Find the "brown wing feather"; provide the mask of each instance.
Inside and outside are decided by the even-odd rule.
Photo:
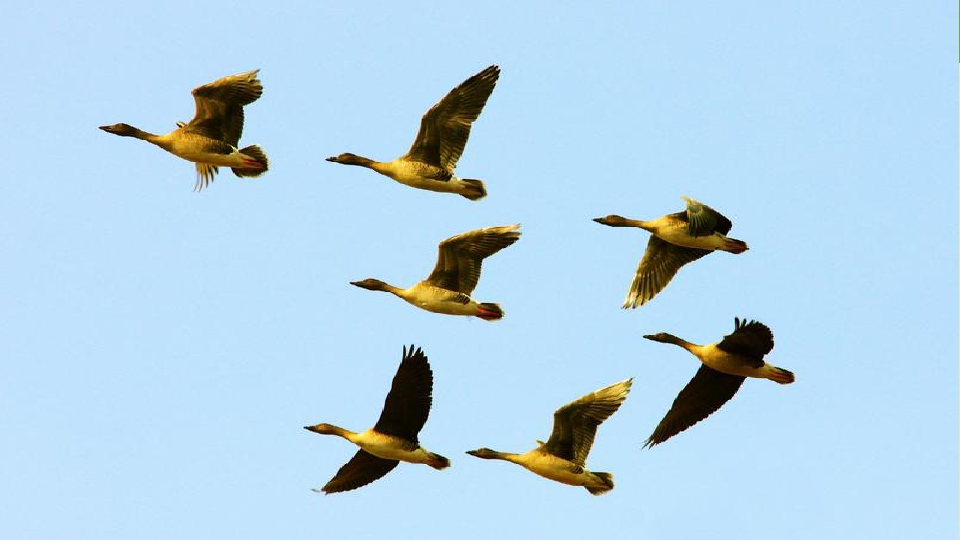
[[[335,476],[323,486],[322,491],[327,494],[352,490],[368,484],[382,477],[395,468],[400,461],[379,458],[361,449],[344,465],[340,468]]]
[[[472,123],[477,119],[494,88],[499,76],[499,67],[495,64],[472,76],[452,90],[422,116],[420,129],[414,142],[404,158],[434,165],[452,173],[462,153],[469,136]]]
[[[236,147],[242,133],[244,118],[243,107],[259,98],[262,93],[262,85],[256,77],[259,70],[254,70],[249,72],[225,77],[213,82],[196,88],[192,93],[195,99],[196,108],[195,117],[182,129],[226,142]]]
[[[763,357],[773,349],[774,343],[772,332],[767,326],[759,322],[735,318],[735,328],[734,332],[726,336],[717,344],[718,348],[724,351],[742,356],[754,361],[753,367],[760,367],[763,363]]]
[[[657,236],[651,235],[644,255],[640,262],[623,306],[624,309],[633,308],[644,304],[665,288],[682,266],[698,259],[712,252],[711,251],[674,245],[661,239]]]
[[[696,374],[677,396],[670,409],[643,446],[652,447],[663,442],[709,416],[734,396],[744,381],[744,377],[726,374],[702,365]]]
[[[403,358],[392,383],[391,389],[387,395],[381,415],[374,427],[374,430],[385,434],[397,436],[414,443],[418,442],[418,434],[428,418],[432,402],[432,373],[426,356],[419,347],[415,349],[411,344],[409,351],[404,347]]]
[[[516,242],[522,233],[515,231],[521,226],[517,225],[492,227],[470,231],[450,238],[440,243],[437,264],[425,281],[432,285],[470,295],[479,281],[483,259]]]
[[[546,450],[552,454],[584,467],[586,459],[591,449],[599,425],[617,411],[629,392],[632,384],[631,378],[588,394],[562,407],[555,412],[553,430],[545,446]]]

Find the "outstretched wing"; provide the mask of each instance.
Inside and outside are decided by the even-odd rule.
[[[521,225],[491,227],[467,232],[447,239],[440,244],[437,264],[425,281],[435,286],[469,295],[475,288],[480,276],[483,259],[516,242],[522,233],[516,231]]]
[[[645,443],[643,447],[652,447],[685,430],[713,413],[733,397],[744,381],[745,377],[726,374],[701,365],[697,373],[677,396],[668,412]]]
[[[396,467],[399,461],[383,459],[372,455],[361,449],[344,465],[338,471],[336,475],[322,487],[321,491],[327,494],[352,490],[368,484],[382,477]]]
[[[717,344],[718,348],[726,352],[748,358],[754,361],[753,367],[760,367],[763,363],[763,357],[774,348],[774,340],[771,330],[760,322],[743,319],[735,318],[735,328],[734,332],[724,337],[722,341]]]
[[[404,158],[434,165],[452,173],[462,153],[469,136],[472,123],[477,119],[494,88],[499,76],[499,67],[494,65],[472,76],[451,91],[422,116],[420,129],[414,142]]]
[[[622,308],[635,308],[646,303],[667,286],[681,267],[710,253],[712,251],[674,245],[661,239],[655,235],[651,235],[644,255],[640,262]]]
[[[262,85],[256,77],[259,70],[254,70],[249,72],[225,77],[211,83],[195,88],[192,93],[195,99],[196,109],[194,118],[182,130],[225,142],[237,147],[242,131],[244,119],[243,107],[259,98],[262,93]]]
[[[393,435],[415,443],[418,441],[418,434],[427,420],[432,402],[432,373],[426,356],[419,347],[415,349],[411,344],[410,350],[404,347],[403,358],[392,383],[391,389],[386,397],[382,413],[373,429],[384,434]]]
[[[592,446],[598,426],[610,416],[617,411],[631,389],[632,379],[628,379],[586,395],[562,407],[555,412],[553,430],[545,446],[548,452],[583,467]]]

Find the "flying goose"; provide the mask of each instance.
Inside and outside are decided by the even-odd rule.
[[[504,453],[485,448],[470,451],[466,453],[484,459],[498,459],[515,463],[542,477],[572,486],[582,486],[594,495],[600,495],[615,488],[611,473],[587,471],[584,464],[593,443],[598,426],[618,409],[631,389],[632,382],[631,378],[590,393],[562,407],[555,412],[553,430],[547,442],[537,441],[537,447],[523,454]]]
[[[666,286],[682,266],[716,250],[721,250],[739,254],[748,249],[746,242],[726,237],[732,225],[730,220],[709,207],[687,197],[682,197],[686,202],[686,211],[667,215],[652,221],[633,220],[614,215],[593,219],[599,223],[614,227],[637,227],[652,233],[645,252],[637,270],[622,308],[634,308],[649,301]]]
[[[349,283],[369,290],[389,292],[422,309],[441,314],[476,316],[485,320],[500,320],[505,313],[496,303],[478,303],[470,297],[479,279],[483,259],[516,242],[522,233],[515,231],[521,226],[517,225],[491,227],[472,231],[452,237],[440,243],[437,263],[430,275],[424,280],[407,289],[400,289],[376,279],[370,278]]]
[[[459,178],[453,173],[469,136],[472,123],[477,119],[494,88],[500,73],[498,66],[492,65],[461,83],[424,114],[418,134],[407,154],[388,162],[379,162],[349,153],[327,158],[327,161],[370,168],[402,184],[431,191],[457,193],[471,200],[478,200],[487,194],[481,180]]]
[[[759,322],[735,319],[735,330],[718,343],[706,345],[697,345],[666,333],[643,336],[647,339],[681,346],[703,362],[696,374],[678,395],[667,413],[643,446],[652,447],[663,442],[707,417],[732,398],[747,377],[766,378],[781,384],[792,384],[796,378],[792,372],[766,363],[762,358],[774,348],[773,335],[768,327]]]
[[[257,100],[262,93],[261,83],[256,77],[259,70],[221,78],[211,83],[196,88],[191,92],[195,100],[196,110],[194,118],[188,123],[177,122],[178,129],[165,135],[155,135],[122,123],[99,127],[104,131],[121,136],[133,137],[150,142],[179,157],[196,163],[197,179],[194,190],[199,192],[212,181],[220,166],[230,167],[237,177],[258,177],[268,170],[268,159],[260,147],[253,145],[238,150],[237,146],[241,135],[244,119],[243,106]]]
[[[360,447],[351,460],[341,467],[333,478],[319,490],[327,494],[352,490],[368,484],[386,475],[401,461],[418,464],[426,464],[438,470],[449,467],[450,462],[447,458],[428,451],[420,446],[417,436],[428,418],[432,400],[432,373],[427,358],[420,348],[415,348],[411,345],[410,349],[404,348],[402,361],[394,378],[380,417],[374,427],[358,434],[333,425],[323,423],[303,428],[316,433],[336,435],[344,438]]]

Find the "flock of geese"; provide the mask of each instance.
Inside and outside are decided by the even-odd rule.
[[[360,447],[357,452],[320,491],[328,494],[356,489],[384,476],[401,461],[428,465],[439,470],[450,466],[450,460],[421,446],[417,436],[428,418],[432,400],[433,375],[427,357],[420,348],[406,348],[379,418],[372,428],[357,433],[326,423],[305,427],[312,432],[339,436]],[[145,140],[196,165],[196,192],[209,186],[221,166],[230,168],[237,177],[258,177],[269,169],[268,157],[257,144],[238,149],[244,118],[243,107],[257,100],[263,92],[256,70],[220,79],[192,90],[197,112],[189,123],[176,122],[177,129],[165,135],[155,135],[122,123],[99,127],[108,133]],[[424,114],[418,134],[406,155],[383,163],[347,152],[327,159],[332,162],[369,168],[398,182],[418,189],[457,194],[474,201],[487,195],[483,181],[456,177],[454,171],[475,122],[498,81],[500,70],[495,64],[466,79]],[[715,344],[697,345],[667,333],[644,335],[646,339],[683,347],[702,363],[643,446],[652,448],[709,416],[732,398],[747,377],[768,379],[784,385],[795,381],[791,372],[763,361],[774,345],[772,331],[762,323],[735,318],[734,331]],[[685,197],[686,209],[648,222],[611,215],[593,220],[610,227],[637,227],[651,234],[622,308],[642,306],[663,290],[682,266],[717,250],[740,254],[748,249],[747,243],[726,236],[733,225],[729,219],[704,204]],[[586,461],[599,425],[617,411],[631,390],[631,378],[590,393],[555,410],[551,436],[526,453],[516,454],[481,448],[467,452],[474,457],[510,461],[538,475],[568,485],[581,486],[596,496],[614,488],[612,474],[586,470]],[[477,229],[441,241],[436,266],[424,280],[404,290],[373,278],[350,283],[361,288],[390,293],[419,308],[440,314],[473,316],[490,321],[502,319],[504,312],[497,303],[478,302],[470,296],[479,279],[483,260],[516,242],[520,238],[519,224]]]

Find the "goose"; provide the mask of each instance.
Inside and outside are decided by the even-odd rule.
[[[327,158],[330,162],[367,167],[400,183],[416,188],[439,192],[457,193],[470,200],[477,200],[487,195],[482,181],[474,179],[463,179],[454,175],[454,170],[469,136],[472,123],[477,119],[496,84],[500,71],[498,66],[493,65],[472,76],[456,87],[424,114],[418,134],[407,154],[389,162],[379,162],[349,153],[345,153]]]
[[[268,170],[269,163],[267,157],[259,146],[253,145],[241,149],[237,148],[244,122],[243,107],[258,99],[262,93],[262,86],[257,77],[258,70],[221,78],[211,83],[195,88],[192,92],[196,107],[195,117],[188,123],[176,122],[177,129],[165,135],[157,135],[140,130],[124,123],[98,127],[100,129],[119,136],[132,137],[147,141],[179,157],[195,163],[197,175],[194,191],[200,191],[212,182],[219,166],[230,167],[237,177],[258,177]]]
[[[409,350],[404,346],[402,361],[394,377],[381,414],[373,428],[357,433],[329,424],[323,423],[303,428],[314,433],[340,436],[360,447],[356,454],[319,490],[313,490],[327,494],[352,490],[366,485],[386,475],[402,461],[417,464],[425,464],[439,471],[450,466],[450,460],[440,455],[427,451],[418,443],[418,434],[427,420],[431,406],[433,378],[427,357],[422,350],[411,345]]]
[[[572,486],[582,486],[593,495],[600,495],[614,489],[613,476],[609,473],[587,471],[585,463],[599,425],[618,410],[631,388],[632,382],[631,378],[590,393],[562,407],[555,411],[553,429],[547,442],[537,441],[537,447],[523,454],[517,454],[494,451],[488,448],[480,448],[465,453],[479,458],[504,460],[517,464],[542,477]]]
[[[686,202],[686,211],[667,215],[652,221],[633,220],[614,215],[593,219],[597,222],[612,227],[637,227],[652,233],[622,308],[635,308],[648,302],[667,285],[682,266],[716,250],[721,250],[739,254],[748,249],[746,242],[726,237],[732,225],[731,221],[711,208],[688,197],[682,197]]]
[[[644,447],[652,447],[663,442],[709,416],[732,398],[747,377],[770,379],[780,384],[794,383],[795,377],[792,372],[766,363],[762,358],[774,348],[773,335],[769,328],[760,322],[735,318],[735,330],[717,343],[706,345],[697,345],[667,333],[642,336],[649,340],[681,346],[703,362],[696,374],[677,396],[668,412],[645,443]]]
[[[492,227],[470,231],[447,239],[439,244],[439,252],[436,266],[427,278],[407,289],[401,289],[374,278],[351,282],[355,286],[370,290],[388,292],[419,308],[436,313],[455,315],[475,316],[488,321],[499,320],[504,316],[503,310],[495,303],[478,303],[469,296],[479,281],[482,260],[519,240],[521,233],[516,231],[521,225],[516,225]]]

